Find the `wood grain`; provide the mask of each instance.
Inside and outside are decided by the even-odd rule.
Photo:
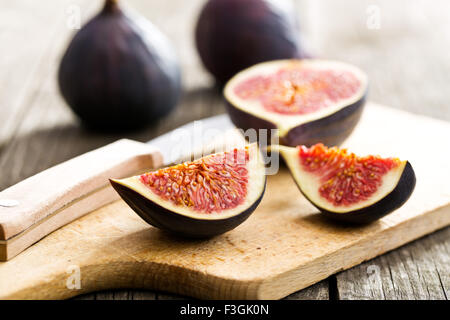
[[[431,7],[427,1],[347,0],[337,2],[330,0],[296,0],[304,39],[314,55],[355,63],[367,72],[371,81],[370,98],[394,107],[449,120],[448,87],[450,80],[450,64],[447,53],[450,42],[450,29],[447,14],[450,3],[444,0],[436,0]],[[100,135],[83,130],[59,96],[55,80],[58,60],[73,31],[66,26],[68,15],[66,11],[69,5],[79,5],[84,22],[101,6],[101,1],[53,0],[38,2],[27,0],[8,1],[2,0],[0,4],[0,50],[2,54],[0,61],[0,109],[0,165],[1,171],[0,190],[51,166],[121,138],[119,135]],[[216,114],[224,111],[220,97],[212,87],[211,77],[203,69],[193,46],[192,33],[198,10],[204,1],[157,1],[127,0],[127,4],[152,20],[172,40],[182,64],[185,93],[182,102],[175,112],[150,129],[128,134],[125,137],[144,141],[191,120]],[[343,272],[331,282],[331,287],[343,298],[356,298],[361,291],[351,285],[366,279],[365,269],[362,274],[356,268]],[[421,272],[434,273],[434,267],[422,259],[412,261],[420,272],[408,274],[397,286],[412,286],[420,281]],[[425,257],[439,265],[448,258],[448,251],[440,249],[424,252],[421,246],[416,256]],[[381,23],[379,30],[367,28],[368,14],[367,9],[373,5],[380,7]],[[313,287],[311,298],[329,296],[321,294],[328,290],[327,280],[323,285]],[[383,297],[391,299],[402,298],[399,287]],[[439,234],[429,236],[441,247],[445,240]],[[390,275],[389,264],[378,264],[383,275]],[[391,281],[389,277],[380,277],[381,285],[389,289]],[[401,260],[392,264],[401,272]],[[30,37],[30,30],[40,36]],[[131,290],[128,298],[134,298]]]
[[[277,175],[269,176],[266,194],[257,210],[248,220],[237,228],[220,236],[207,240],[187,240],[174,237],[147,225],[122,201],[110,204],[58,230],[12,260],[0,264],[0,297],[42,299],[65,298],[95,290],[113,288],[152,288],[200,298],[225,299],[276,299],[281,298],[336,273],[398,247],[410,241],[450,224],[450,186],[444,183],[436,185],[436,176],[445,181],[450,179],[450,171],[442,171],[448,158],[436,159],[433,167],[429,167],[427,155],[407,143],[402,136],[392,137],[391,133],[401,124],[402,131],[407,132],[413,141],[422,141],[421,133],[413,130],[418,125],[427,131],[430,148],[436,148],[440,137],[450,135],[450,125],[444,122],[414,115],[369,103],[360,124],[345,144],[358,153],[366,150],[368,140],[383,156],[390,155],[395,145],[395,154],[410,161],[416,170],[417,185],[412,197],[403,207],[373,224],[358,227],[332,223],[324,218],[298,191],[287,169],[282,166]],[[72,265],[80,268],[81,286],[78,291],[66,288],[67,271]],[[383,120],[385,130],[373,138],[373,126]],[[430,192],[433,187],[439,187],[439,192]]]
[[[337,275],[339,298],[347,300],[352,299],[385,299],[392,300],[396,299],[441,300],[448,300],[450,292],[450,262],[449,258],[450,240],[450,229],[447,228],[431,236],[427,236],[392,252],[355,267],[350,270]]]

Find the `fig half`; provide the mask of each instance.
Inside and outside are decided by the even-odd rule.
[[[346,149],[340,149],[336,147],[328,148],[322,144],[317,144],[309,148],[305,146],[299,146],[295,148],[282,146],[271,146],[271,150],[280,152],[284,159],[297,185],[305,197],[324,214],[331,218],[348,222],[363,223],[369,223],[390,213],[401,206],[407,201],[414,189],[416,181],[414,170],[408,161],[402,161],[397,158],[383,158],[371,155],[362,157],[357,156],[353,153],[348,153]]]
[[[278,129],[279,143],[286,146],[311,145],[320,142],[330,145],[338,145],[348,137],[358,122],[364,105],[368,87],[368,80],[366,74],[356,67],[345,63],[333,61],[310,59],[302,60],[280,60],[261,63],[240,72],[233,77],[226,85],[224,89],[224,96],[227,102],[227,109],[231,119],[236,126],[245,130],[250,129]]]
[[[111,179],[111,184],[123,199],[140,217],[153,226],[183,236],[197,238],[210,237],[221,234],[234,228],[246,220],[259,204],[265,191],[266,179],[264,162],[255,143],[240,149],[213,154],[191,162],[187,162],[170,167],[120,180]]]

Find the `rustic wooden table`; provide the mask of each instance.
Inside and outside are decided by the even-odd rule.
[[[43,1],[20,0],[12,1],[0,0],[0,165],[1,171],[0,190],[53,165],[117,139],[118,135],[95,134],[82,129],[59,95],[55,79],[58,62],[74,30],[70,28],[70,14],[78,9],[81,14],[81,21],[85,21],[102,5],[102,1],[74,0],[53,0]],[[304,0],[296,2],[305,42],[314,55],[351,62],[367,71],[371,80],[370,99],[393,107],[442,119],[450,120],[448,85],[450,81],[450,61],[447,56],[450,45],[450,21],[446,15],[450,10],[450,2],[444,0],[434,1],[432,6],[424,1],[350,0],[336,2],[331,0]],[[446,228],[382,256],[331,277],[313,286],[291,295],[287,299],[448,299],[450,292],[450,228]],[[152,21],[173,41],[182,65],[185,93],[177,110],[150,129],[128,134],[129,138],[145,141],[187,122],[225,112],[219,92],[213,88],[212,80],[202,67],[193,45],[193,31],[195,19],[204,0],[188,1],[179,0],[163,1],[123,0]],[[86,299],[172,299],[183,298],[157,292],[129,290],[114,290],[90,294],[80,297]],[[442,137],[443,143],[448,145],[448,137]]]

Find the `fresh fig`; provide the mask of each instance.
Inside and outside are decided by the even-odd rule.
[[[378,219],[390,213],[401,206],[408,200],[414,189],[416,181],[414,170],[408,161],[402,161],[397,158],[383,158],[371,155],[362,157],[357,156],[353,153],[348,153],[346,149],[340,149],[336,147],[328,148],[322,144],[317,144],[309,148],[305,146],[292,147],[280,146],[270,146],[271,151],[278,151],[284,159],[297,185],[305,197],[324,214],[333,219],[356,223],[368,223]]]
[[[283,60],[261,63],[240,72],[227,83],[224,89],[224,96],[227,102],[227,109],[232,121],[236,126],[245,130],[250,129],[278,129],[278,138],[280,144],[289,146],[310,145],[321,142],[327,145],[339,145],[352,131],[358,122],[363,109],[368,88],[368,82],[366,74],[359,69],[349,64],[333,61],[310,59],[302,60]]]
[[[294,12],[293,3],[289,0],[209,0],[203,8],[199,16],[195,32],[197,50],[205,67],[215,78],[221,86],[230,78],[239,71],[260,62],[279,59],[302,58],[306,56],[299,43],[300,38],[297,21]]]
[[[264,163],[255,143],[240,149],[210,155],[191,162],[181,164],[121,180],[111,180],[112,186],[132,209],[148,223],[158,228],[183,236],[197,238],[211,237],[233,229],[246,220],[259,204],[265,191],[266,180]]]
[[[115,0],[106,0],[102,11],[92,19],[77,32],[61,60],[58,76],[60,91],[68,104],[87,126],[96,129],[116,131],[143,127],[167,114],[175,107],[181,93],[180,72],[174,52],[164,35],[146,19],[128,10],[122,10]]]

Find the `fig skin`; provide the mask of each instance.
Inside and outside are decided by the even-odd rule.
[[[416,179],[414,171],[410,163],[408,161],[397,185],[389,194],[379,201],[368,207],[344,213],[338,213],[326,210],[311,202],[316,207],[327,217],[333,220],[357,224],[367,224],[379,219],[399,208],[409,199],[415,187]]]
[[[239,214],[223,219],[219,219],[209,220],[190,217],[173,212],[148,199],[137,192],[110,179],[111,184],[125,202],[144,220],[151,225],[155,227],[182,237],[198,239],[208,238],[222,234],[235,228],[246,220],[256,208],[262,200],[266,186],[264,182],[264,188],[259,198],[248,208]]]
[[[88,128],[97,130],[118,131],[142,128],[169,113],[177,104],[181,91],[180,70],[173,51],[165,37],[150,22],[139,16],[122,11],[115,0],[106,0],[103,10],[78,31],[69,45],[61,61],[58,73],[59,88],[66,102]]]
[[[299,159],[297,155],[298,149],[279,145],[273,145],[268,148],[271,152],[278,152],[283,158],[293,179],[302,195],[326,217],[332,220],[355,224],[367,224],[379,219],[389,214],[403,205],[410,197],[416,185],[416,178],[414,170],[409,161],[401,161],[399,169],[403,169],[396,180],[386,180],[382,183],[387,183],[391,190],[390,192],[383,195],[383,197],[375,198],[376,202],[370,203],[370,200],[374,201],[374,199],[365,199],[366,203],[356,208],[334,207],[325,202],[321,203],[322,200],[314,199],[313,193],[304,191],[313,187],[315,182],[309,182],[307,177],[298,175],[300,168],[296,164]],[[317,184],[317,189],[321,185]]]
[[[330,146],[335,145],[339,146],[353,131],[360,119],[366,100],[366,93],[360,99],[352,104],[341,109],[337,112],[323,118],[317,119],[300,125],[289,130],[286,135],[279,137],[279,144],[294,147],[300,145],[310,146],[320,142]],[[226,108],[231,120],[236,127],[246,130],[251,129],[276,129],[278,125],[264,119],[259,118],[253,114],[247,113],[240,109],[235,107],[232,103],[226,100]],[[270,135],[267,141],[270,142]]]
[[[220,87],[235,74],[239,71],[258,63],[271,60],[295,58],[301,59],[309,56],[300,47],[300,37],[295,14],[283,5],[293,5],[289,0],[282,4],[278,1],[260,0],[209,0],[203,8],[200,14],[195,31],[196,46],[201,59],[206,68],[215,78]]]

